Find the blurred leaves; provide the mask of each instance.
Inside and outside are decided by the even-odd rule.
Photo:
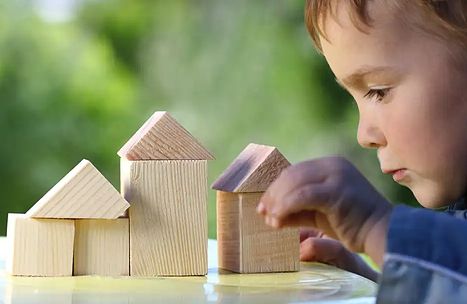
[[[118,0],[83,0],[78,3],[74,18],[66,22],[52,23],[40,18],[32,1],[9,1],[0,2],[0,134],[2,141],[0,160],[0,190],[2,194],[0,209],[0,235],[5,234],[7,212],[25,212],[52,186],[83,158],[91,160],[118,189],[119,169],[118,149],[155,110],[167,110],[216,155],[216,160],[210,163],[209,180],[213,181],[249,142],[275,145],[293,162],[329,154],[345,154],[392,200],[410,199],[408,193],[381,176],[374,152],[363,152],[355,142],[357,111],[350,98],[336,83],[323,58],[314,51],[304,26],[302,1],[254,1],[174,0],[170,1]],[[214,192],[210,190],[209,237],[215,237],[215,209]]]

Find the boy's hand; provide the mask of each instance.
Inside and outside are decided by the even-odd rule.
[[[327,264],[358,274],[371,280],[376,281],[378,277],[378,273],[369,267],[363,259],[359,255],[349,251],[338,241],[327,237],[321,232],[312,228],[307,228],[300,231],[300,261],[319,262]]]
[[[289,167],[282,172],[278,179],[272,183],[260,201],[257,210],[266,217],[266,223],[277,228],[288,226],[310,226],[318,229],[330,237],[338,239],[350,250],[356,252],[367,252],[377,263],[381,264],[385,246],[387,223],[392,207],[388,201],[378,193],[357,169],[346,159],[339,157],[327,157],[303,162]]]

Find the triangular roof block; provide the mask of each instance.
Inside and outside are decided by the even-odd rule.
[[[211,153],[207,150],[184,128],[173,118],[166,112],[155,112],[146,122],[129,140],[119,151],[118,155],[129,160],[210,160],[214,159]]]
[[[279,152],[277,148],[269,146],[254,144],[249,144],[239,155],[217,180],[212,185],[212,189],[228,192],[264,192],[271,183],[278,177],[282,170],[290,165],[287,159]]]
[[[95,219],[115,219],[122,215],[130,205],[101,173],[87,160],[83,160],[64,177],[35,204],[25,215],[36,218],[55,218],[78,219],[84,218]]]

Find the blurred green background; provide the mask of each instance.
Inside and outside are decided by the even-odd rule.
[[[333,153],[347,156],[392,201],[414,202],[411,193],[380,173],[375,152],[362,150],[356,143],[357,110],[351,99],[336,83],[323,58],[314,51],[303,21],[303,1],[235,0],[173,0],[169,1],[117,0],[6,0],[0,2],[0,235],[6,235],[6,218],[8,212],[25,212],[62,177],[84,157],[90,160],[119,189],[119,159],[116,152],[155,110],[167,110],[218,158],[209,164],[209,184],[215,179],[248,143],[253,142],[277,146],[292,163]],[[215,192],[210,190],[209,203],[209,237],[215,238]]]

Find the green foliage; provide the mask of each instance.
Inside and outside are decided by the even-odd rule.
[[[77,163],[83,158],[91,160],[118,189],[119,163],[116,151],[151,113],[157,110],[167,110],[215,154],[217,160],[210,163],[209,180],[213,181],[249,142],[275,145],[293,162],[329,154],[342,154],[348,156],[392,200],[410,199],[408,194],[381,177],[374,153],[362,151],[355,143],[357,112],[350,98],[337,85],[323,58],[314,51],[303,23],[303,3],[299,1],[190,1],[186,0],[160,1],[132,0],[81,1],[74,19],[63,23],[50,23],[40,18],[31,2],[10,0],[0,3],[0,137],[2,141],[0,152],[0,190],[2,197],[0,208],[0,236],[5,234],[7,212],[24,212]],[[213,191],[209,193],[209,237],[215,237],[215,204]]]

